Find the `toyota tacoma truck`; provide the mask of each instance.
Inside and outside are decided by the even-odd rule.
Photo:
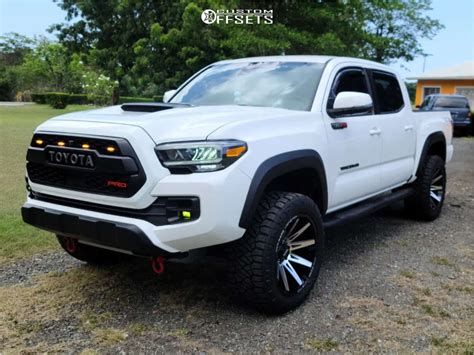
[[[280,313],[293,309],[303,302],[316,282],[323,258],[324,230],[374,211],[401,199],[412,217],[432,221],[440,215],[445,196],[446,178],[445,164],[452,158],[452,122],[449,112],[413,112],[407,91],[401,78],[387,66],[360,59],[320,56],[274,56],[221,61],[205,67],[175,90],[166,92],[163,103],[145,104],[128,104],[65,114],[46,121],[36,129],[27,152],[26,165],[28,198],[22,209],[23,220],[32,225],[55,233],[61,246],[73,257],[91,263],[99,264],[121,260],[120,255],[127,254],[150,258],[155,272],[163,272],[165,260],[218,250],[228,263],[229,284],[237,298],[263,312]]]

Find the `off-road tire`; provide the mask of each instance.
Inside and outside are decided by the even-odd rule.
[[[405,200],[405,208],[409,215],[420,220],[432,221],[438,218],[441,212],[444,201],[446,188],[446,176],[445,163],[441,157],[437,156],[428,156],[425,160],[421,171],[417,179],[413,184],[415,190],[415,194]],[[442,180],[439,186],[443,187],[439,197],[440,201],[434,200],[431,195],[432,192],[433,182],[438,176],[442,176]]]
[[[234,296],[239,300],[263,313],[278,314],[284,313],[298,306],[304,301],[315,284],[320,269],[324,246],[324,235],[321,216],[318,207],[313,200],[303,194],[284,192],[268,192],[261,201],[255,214],[251,225],[243,237],[230,245],[230,283]],[[281,243],[285,229],[298,216],[302,216],[311,222],[315,237],[315,248],[311,251],[315,256],[311,269],[305,277],[305,281],[299,291],[291,294],[282,289],[277,278],[279,264],[278,247]]]
[[[88,245],[77,243],[74,251],[70,252],[66,246],[67,238],[58,234],[57,237],[58,241],[61,246],[68,254],[77,259],[94,265],[110,265],[119,263],[123,262],[129,258],[129,256],[124,254]]]

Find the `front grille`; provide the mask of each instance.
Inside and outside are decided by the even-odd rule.
[[[108,185],[107,181],[117,181],[126,183],[128,185],[130,181],[130,177],[126,175],[108,174],[101,174],[88,172],[72,171],[37,163],[27,163],[27,169],[30,180],[35,183],[52,186],[60,188],[79,190],[79,191],[122,196],[127,196],[129,192],[125,190],[112,186]]]
[[[142,187],[146,180],[145,174],[136,155],[129,142],[124,139],[113,139],[107,138],[54,135],[40,133],[34,135],[27,154],[27,167],[28,177],[33,183],[84,192],[124,197],[131,197]],[[94,157],[95,163],[94,168],[86,168],[78,166],[62,165],[50,160],[48,152],[52,154],[51,150],[58,151],[63,151],[69,154],[75,153],[79,154],[86,153]],[[87,150],[81,147],[87,143]],[[106,150],[111,147],[115,149]]]

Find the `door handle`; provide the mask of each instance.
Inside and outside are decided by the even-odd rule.
[[[376,135],[380,135],[381,133],[381,129],[378,128],[374,128],[370,130],[369,133],[369,134],[373,136]]]
[[[413,125],[406,125],[405,127],[404,125],[404,130],[407,131],[411,131],[415,128],[414,127]]]

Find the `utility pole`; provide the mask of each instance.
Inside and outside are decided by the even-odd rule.
[[[424,73],[425,71],[426,59],[428,56],[432,56],[432,54],[428,54],[424,53],[423,55],[422,53],[423,59],[423,68],[422,72]]]

